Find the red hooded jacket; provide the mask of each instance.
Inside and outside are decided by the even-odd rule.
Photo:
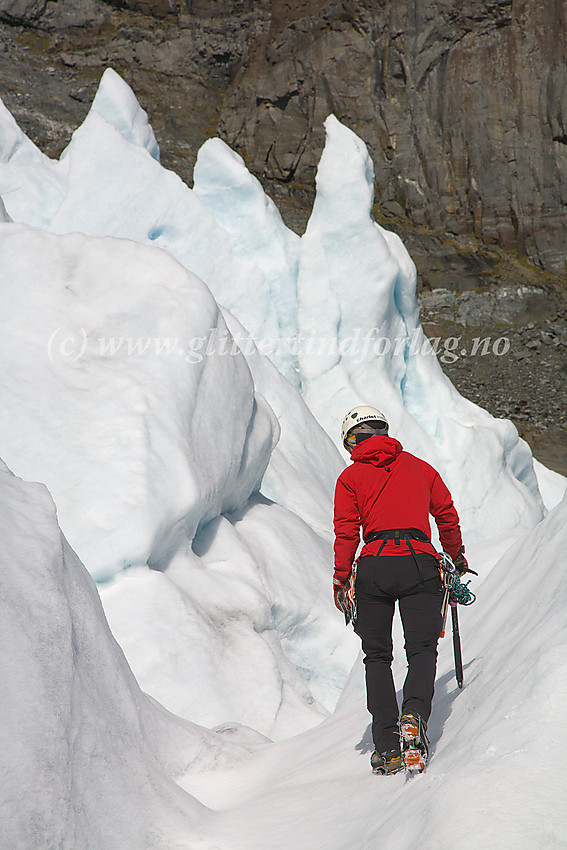
[[[434,515],[442,547],[452,558],[456,557],[462,544],[459,520],[450,492],[435,469],[424,461],[403,450],[399,441],[386,436],[374,436],[356,446],[350,455],[353,463],[342,472],[336,483],[334,516],[335,540],[335,577],[342,585],[348,578],[360,540],[360,526],[365,538],[373,532],[390,529],[416,528],[431,536],[429,514]],[[382,550],[381,555],[405,555],[410,552],[407,543],[403,540],[398,544],[388,540]],[[433,546],[425,541],[411,540],[415,552],[435,554]],[[382,544],[381,539],[363,546],[360,556],[376,555]]]

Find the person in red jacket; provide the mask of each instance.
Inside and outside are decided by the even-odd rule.
[[[387,418],[375,408],[360,406],[347,413],[342,426],[343,445],[351,453],[352,464],[343,471],[336,482],[334,514],[335,546],[334,594],[338,606],[337,595],[349,578],[360,542],[361,527],[364,544],[357,561],[355,588],[357,607],[356,632],[362,640],[366,673],[367,706],[372,718],[372,734],[375,750],[371,758],[372,769],[377,773],[392,774],[406,767],[423,770],[428,755],[426,729],[431,710],[437,659],[437,646],[442,624],[441,610],[443,591],[437,554],[430,541],[429,514],[434,516],[443,550],[450,555],[461,574],[467,570],[458,516],[449,491],[436,470],[426,462],[404,451],[399,441],[388,436]],[[392,623],[396,600],[402,620],[408,669],[403,689],[403,699],[400,716],[392,673]]]

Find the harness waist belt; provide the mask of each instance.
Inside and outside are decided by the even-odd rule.
[[[408,529],[392,529],[374,532],[372,532],[364,539],[365,545],[377,540],[383,541],[375,557],[380,556],[385,546],[387,541],[394,540],[396,545],[400,545],[400,539],[405,541],[416,565],[420,580],[420,584],[423,584],[424,580],[420,565],[414,549],[410,540],[418,540],[430,543],[430,539],[423,531],[413,528]]]
[[[372,532],[364,539],[364,543],[368,544],[377,540],[382,540],[384,544],[388,541],[394,540],[396,545],[400,545],[400,540],[408,541],[413,540],[417,540],[430,543],[429,537],[421,530],[413,528],[407,529],[391,529]],[[412,548],[410,543],[410,550]]]

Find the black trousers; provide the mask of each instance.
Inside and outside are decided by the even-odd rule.
[[[403,627],[408,668],[403,690],[401,713],[417,713],[427,722],[431,711],[437,660],[437,646],[442,623],[441,610],[443,590],[436,559],[431,555],[418,553],[419,570],[412,555],[367,557],[359,559],[356,581],[357,618],[355,631],[361,637],[366,672],[367,705],[372,718],[372,737],[378,753],[399,748],[398,718],[399,712],[391,668],[392,658],[392,624],[396,599],[399,606]]]

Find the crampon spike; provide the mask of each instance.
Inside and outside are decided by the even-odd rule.
[[[425,768],[426,762],[426,758],[425,754],[417,749],[407,749],[403,754],[404,765],[406,770],[412,772],[422,772]]]

